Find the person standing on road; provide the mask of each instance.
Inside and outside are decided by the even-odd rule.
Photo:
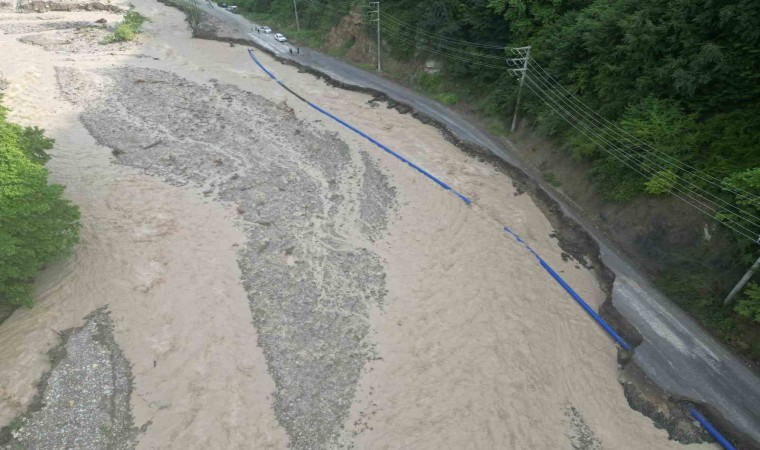
[[[289,51],[292,56],[293,52],[292,48],[289,48]]]
[[[295,49],[297,50],[297,54],[300,54],[300,48],[298,47]]]

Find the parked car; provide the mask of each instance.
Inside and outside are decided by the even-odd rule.
[[[238,7],[234,5],[232,5],[227,7],[227,10],[230,12],[237,14],[239,13],[238,11]]]
[[[277,33],[273,35],[275,39],[280,42],[283,42],[287,41],[287,38],[283,35],[281,33]]]
[[[224,2],[220,2],[219,4],[218,2],[218,6],[222,8],[227,8],[228,6],[228,4]]]
[[[270,27],[266,26],[263,26],[259,29],[263,32],[268,34],[272,32],[272,29]]]

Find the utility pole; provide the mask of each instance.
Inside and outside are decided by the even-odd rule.
[[[296,0],[293,0],[294,11],[295,15],[296,22],[298,31],[300,31],[300,27],[298,13]]]
[[[507,59],[508,64],[515,66],[522,63],[522,68],[509,69],[512,74],[515,75],[521,71],[521,74],[515,108],[513,119],[511,127],[511,132],[514,132],[516,128],[518,113],[520,105],[522,88],[527,75],[531,46],[525,46],[527,47],[513,48],[512,51],[522,57],[516,58]]]
[[[373,1],[369,3],[370,10],[369,12],[370,14],[374,13],[376,14],[375,19],[371,20],[376,22],[377,48],[377,71],[382,73],[381,62],[381,45],[380,22],[380,1]]]
[[[728,295],[723,302],[724,306],[728,306],[733,302],[736,295],[742,290],[745,285],[757,270],[760,269],[760,256],[735,286]],[[757,242],[760,243],[760,237]]]

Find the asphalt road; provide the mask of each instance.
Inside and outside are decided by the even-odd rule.
[[[530,174],[561,206],[566,214],[580,223],[599,243],[603,262],[616,274],[613,290],[613,305],[642,334],[643,342],[635,349],[633,361],[651,379],[664,390],[678,397],[709,405],[737,429],[752,439],[760,448],[760,377],[746,366],[724,346],[708,334],[687,314],[662,294],[609,244],[608,240],[583,216],[573,202],[549,186],[531,168],[527,167],[506,148],[453,111],[433,100],[391,81],[310,49],[300,48],[300,54],[290,54],[290,43],[279,43],[269,34],[252,32],[256,25],[241,16],[204,4],[210,14],[236,28],[241,35],[233,37],[252,40],[282,57],[293,59],[345,84],[374,89],[397,101],[412,105],[419,111],[442,123],[461,140],[471,142],[489,150],[502,159]],[[597,326],[590,320],[588,326]]]

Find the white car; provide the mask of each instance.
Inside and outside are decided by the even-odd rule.
[[[277,33],[273,35],[275,39],[280,42],[286,42],[287,40],[287,38],[283,35],[281,33]]]
[[[259,29],[263,32],[268,34],[272,32],[272,29],[270,27],[266,26],[263,26]]]

